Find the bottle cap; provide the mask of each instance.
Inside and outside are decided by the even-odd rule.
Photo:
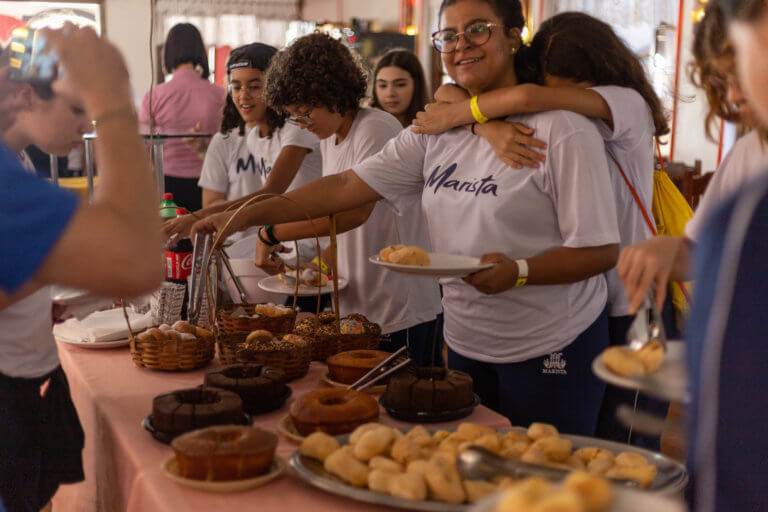
[[[186,215],[187,213],[187,211],[185,209],[181,208],[177,208],[176,210],[176,214],[177,216],[182,215]]]
[[[162,197],[164,201],[165,200],[173,200],[173,194],[171,193],[164,193]]]

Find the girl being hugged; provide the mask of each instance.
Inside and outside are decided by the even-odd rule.
[[[650,220],[653,186],[653,138],[670,132],[660,101],[648,80],[641,63],[608,24],[584,13],[570,12],[557,15],[543,22],[528,48],[524,46],[517,55],[516,67],[520,79],[526,83],[479,95],[475,101],[484,116],[495,118],[518,113],[563,109],[589,116],[603,137],[609,164],[611,182],[616,201],[622,248],[651,238],[652,232],[633,193],[637,195]],[[414,122],[416,132],[428,133],[475,122],[470,98],[466,92],[448,85],[437,96],[458,102],[430,105]],[[474,125],[475,132],[488,138],[499,155],[525,163],[534,150],[524,140],[531,132],[511,123],[493,122],[485,126]],[[612,345],[625,345],[627,332],[634,318],[625,288],[615,268],[607,272],[610,338]],[[615,419],[618,404],[635,402],[635,392],[608,388],[598,430],[599,436],[627,443],[630,437],[629,431]],[[652,407],[666,413],[664,405],[641,398],[640,408]],[[635,436],[635,440],[658,449],[658,440]]]
[[[331,175],[360,163],[366,158],[379,152],[385,144],[402,130],[402,125],[389,113],[374,108],[359,108],[367,87],[367,77],[358,60],[347,47],[327,35],[313,34],[298,39],[275,57],[267,73],[266,100],[269,107],[291,114],[288,120],[320,138],[323,175]],[[374,201],[368,201],[363,205],[340,214],[337,221],[338,237],[339,273],[349,279],[349,285],[340,295],[341,314],[360,313],[382,326],[382,349],[391,351],[409,343],[411,357],[422,364],[441,363],[440,349],[432,346],[439,329],[436,318],[441,311],[438,287],[433,281],[419,282],[391,274],[369,262],[368,258],[386,246],[397,244],[422,246],[429,250],[429,237],[424,219],[417,200],[400,216]],[[314,230],[307,221],[293,224],[269,225],[260,231],[260,242],[257,246],[256,263],[269,273],[282,270],[282,261],[274,253],[282,249],[279,243],[313,236]],[[322,236],[329,232],[328,219],[314,221]]]
[[[397,118],[404,127],[410,126],[419,111],[423,111],[428,99],[426,83],[422,67],[416,55],[406,49],[393,49],[382,55],[377,62],[374,72],[373,89],[373,100],[371,106],[388,112]]]
[[[416,134],[412,129],[404,130],[377,154],[341,173],[332,175],[288,194],[305,205],[315,217],[382,199],[396,211],[405,211],[420,196],[435,252],[479,256],[493,267],[463,278],[442,278],[448,367],[469,372],[483,403],[507,416],[514,425],[542,421],[554,423],[561,431],[593,436],[605,387],[590,371],[592,360],[608,346],[605,272],[616,264],[619,239],[616,210],[602,138],[590,120],[572,112],[555,111],[538,114],[513,116],[512,120],[529,125],[548,148],[544,165],[514,171],[495,155],[485,140],[459,128],[437,135]],[[519,0],[443,0],[440,11],[441,29],[432,37],[448,73],[463,88],[474,95],[518,84],[513,60],[522,43],[520,36],[524,21]],[[298,219],[303,213],[297,208],[278,209],[276,202],[266,201],[253,206],[235,230],[260,222],[284,222]],[[221,230],[229,215],[200,222],[195,229],[203,231]]]

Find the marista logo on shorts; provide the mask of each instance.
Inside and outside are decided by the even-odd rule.
[[[455,179],[451,179],[458,166],[454,163],[441,171],[441,166],[437,166],[428,179],[424,188],[434,187],[435,194],[442,189],[451,189],[457,192],[464,192],[473,194],[477,197],[481,194],[485,195],[490,194],[494,196],[498,196],[498,190],[497,185],[494,181],[493,175],[488,176],[481,179],[477,178],[473,178],[465,181]]]

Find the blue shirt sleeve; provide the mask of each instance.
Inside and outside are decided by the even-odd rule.
[[[20,165],[16,156],[0,144],[0,288],[9,293],[13,293],[34,275],[69,223],[77,207],[78,201],[77,196],[25,171]]]

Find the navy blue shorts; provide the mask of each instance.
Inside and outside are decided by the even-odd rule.
[[[443,353],[443,315],[441,314],[434,320],[416,325],[412,327],[381,336],[379,347],[382,351],[394,352],[408,344],[409,348],[409,357],[419,366],[444,366]]]
[[[495,364],[477,361],[460,355],[448,348],[448,367],[468,373],[473,379],[474,389],[484,405],[507,417],[513,425],[526,427],[533,422],[544,422],[553,424],[563,433],[590,436],[594,435],[606,384],[593,375],[591,368],[592,362],[609,344],[607,315],[604,311],[593,323],[562,351],[520,362]]]
[[[70,398],[69,387],[63,370],[59,367],[50,374],[36,379],[11,378],[0,374],[0,498],[8,511],[37,512],[50,501],[60,484],[77,482],[84,479],[82,464],[83,432],[74,406]],[[41,387],[47,380],[49,384],[41,396]]]

